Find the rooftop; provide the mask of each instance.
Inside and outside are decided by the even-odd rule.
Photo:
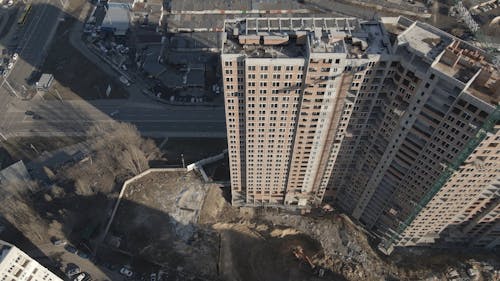
[[[120,3],[109,2],[107,7],[106,14],[102,23],[101,27],[105,28],[109,28],[114,30],[118,33],[123,33],[129,28],[130,22],[130,7],[128,4]]]
[[[410,48],[419,53],[424,57],[433,60],[443,51],[445,47],[449,45],[452,41],[451,35],[429,25],[418,22],[416,22],[398,36],[398,41],[399,45],[406,45]]]
[[[223,41],[224,45],[224,53],[243,54],[256,57],[294,57],[303,56],[307,47],[311,53],[345,53],[349,56],[360,57],[367,54],[378,54],[389,53],[389,42],[380,23],[376,22],[361,22],[355,18],[291,18],[249,18],[229,20],[225,20]]]

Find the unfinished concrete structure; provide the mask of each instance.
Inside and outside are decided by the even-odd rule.
[[[4,241],[0,241],[0,280],[4,281],[19,280],[42,281],[61,281],[63,280],[41,265],[16,247]]]
[[[499,163],[495,155],[500,150],[494,147],[486,150],[493,157],[487,170],[478,170],[474,180],[459,181],[466,186],[467,199],[451,200],[439,210],[434,207],[455,191],[446,187],[455,185],[469,159],[480,152],[474,151],[478,144],[485,145],[496,132],[494,125],[498,120],[499,73],[483,52],[434,27],[400,17],[368,22],[352,18],[254,18],[227,20],[222,38],[224,48],[221,56],[226,112],[233,205],[275,205],[309,208],[325,201],[332,201],[382,239],[382,248],[389,250],[394,245],[417,245],[431,243],[438,238],[450,242],[492,247],[498,245],[498,175]],[[467,215],[463,213],[465,203],[471,204]],[[435,216],[425,224],[420,223],[430,216]],[[482,161],[488,157],[478,154]]]

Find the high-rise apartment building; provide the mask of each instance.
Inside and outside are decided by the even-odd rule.
[[[31,258],[18,248],[4,241],[0,241],[0,281],[19,281],[23,280],[32,281],[61,281],[63,280]]]
[[[400,17],[367,22],[352,18],[251,18],[226,21],[221,60],[223,74],[233,205],[281,205],[307,208],[323,202],[333,202],[381,238],[383,247],[427,244],[436,241],[493,247],[499,244],[499,162],[498,104],[500,100],[500,74],[484,52],[432,26]]]

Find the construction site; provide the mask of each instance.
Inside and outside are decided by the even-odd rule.
[[[272,208],[237,208],[230,205],[226,199],[227,188],[219,184],[204,182],[196,171],[189,172],[178,169],[170,171],[154,171],[136,180],[127,187],[106,239],[109,246],[114,245],[118,250],[151,262],[165,270],[171,269],[185,276],[189,274],[208,280],[400,280],[447,280],[452,270],[467,280],[494,280],[499,265],[497,256],[480,253],[451,253],[438,250],[419,250],[409,249],[398,251],[388,258],[373,249],[373,240],[346,216],[338,213],[328,206],[305,215]],[[467,269],[477,270],[477,277],[468,279]]]

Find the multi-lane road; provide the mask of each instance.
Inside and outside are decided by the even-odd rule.
[[[173,106],[160,103],[141,94],[142,90],[146,86],[139,81],[127,88],[131,98],[120,100],[97,100],[93,101],[79,100],[45,100],[37,96],[30,100],[23,100],[15,97],[10,85],[14,84],[16,89],[22,88],[33,69],[43,62],[45,53],[56,30],[58,21],[63,10],[64,0],[40,0],[32,4],[33,10],[30,14],[30,18],[25,24],[19,46],[19,59],[6,80],[10,83],[3,82],[1,77],[0,98],[0,137],[27,136],[55,136],[84,135],[89,126],[96,124],[109,124],[116,120],[134,124],[143,135],[154,137],[226,137],[224,107],[182,106]],[[90,59],[98,65],[102,63],[91,57]],[[73,28],[70,32],[82,32]],[[34,113],[35,117],[30,112]]]
[[[46,55],[50,43],[56,32],[59,20],[64,10],[65,1],[53,0],[41,0],[35,1],[31,4],[31,10],[28,15],[25,22],[19,29],[17,36],[19,36],[19,43],[16,51],[20,58],[15,62],[14,67],[8,74],[7,80],[9,84],[9,90],[17,91],[18,95],[22,96],[24,90],[28,87],[27,82],[28,78],[34,70],[41,66]]]
[[[0,119],[0,130],[6,137],[17,136],[35,136],[84,135],[89,126],[96,124],[109,124],[115,120],[131,123],[135,125],[143,135],[154,137],[225,137],[226,133],[223,107],[214,108],[208,107],[177,107],[151,102],[134,102],[127,100],[101,100],[90,102],[81,100],[65,101],[56,101],[34,100],[15,103],[8,108],[3,120]],[[32,111],[37,117],[27,115],[25,111]]]

